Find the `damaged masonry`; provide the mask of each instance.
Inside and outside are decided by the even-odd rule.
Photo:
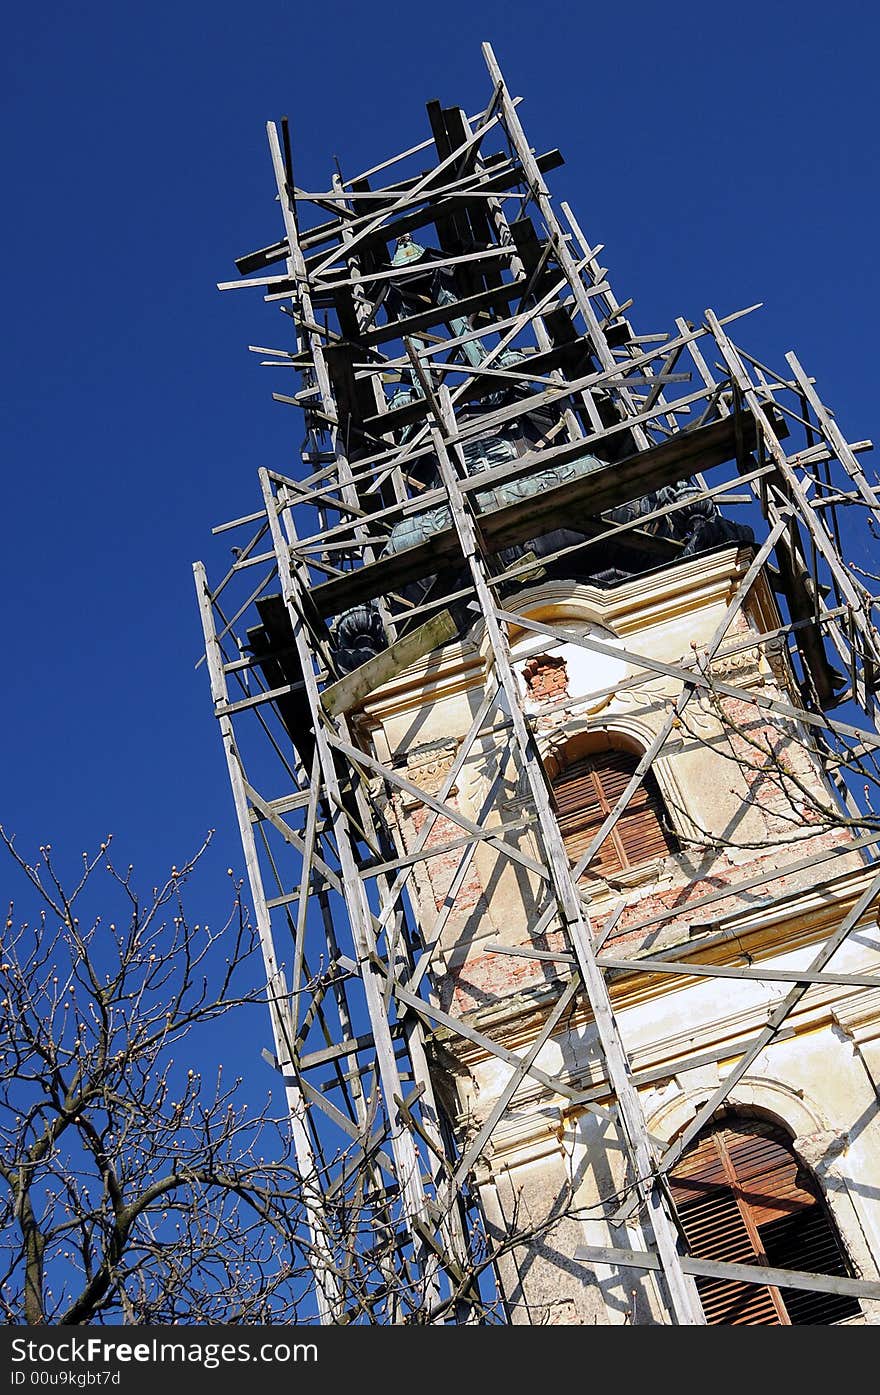
[[[880,966],[876,708],[880,650],[869,560],[880,523],[877,493],[860,463],[871,442],[849,442],[793,352],[781,375],[735,345],[728,332],[748,311],[640,334],[568,204],[554,205],[545,178],[564,163],[559,150],[533,150],[490,46],[483,45],[489,84],[483,111],[427,103],[427,137],[395,157],[319,191],[297,187],[287,122],[267,126],[282,223],[279,239],[237,261],[239,281],[283,313],[281,347],[253,349],[290,387],[272,395],[306,423],[297,478],[261,469],[259,508],[213,531],[234,540],[233,562],[217,582],[194,564],[215,713],[219,721],[266,967],[273,1064],[281,1074],[302,1180],[317,1318],[324,1323],[614,1323],[782,1325],[872,1323],[880,1318],[880,1124]]]

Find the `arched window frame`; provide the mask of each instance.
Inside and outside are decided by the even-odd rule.
[[[654,733],[645,733],[639,728],[632,730],[631,724],[571,722],[543,743],[542,758],[551,788],[555,778],[568,766],[586,756],[606,750],[622,750],[640,760]],[[672,844],[666,852],[635,863],[630,863],[608,874],[614,879],[638,880],[647,875],[660,864],[680,854],[682,837],[694,838],[690,828],[684,828],[680,812],[684,803],[677,780],[671,772],[669,760],[659,759],[651,767],[660,798],[663,825],[670,836]]]
[[[844,1231],[816,1170],[801,1156],[793,1132],[780,1118],[749,1106],[732,1106],[722,1109],[698,1135],[669,1174],[670,1189],[692,1254],[722,1262],[758,1264],[773,1268],[835,1273],[838,1260],[844,1273],[856,1274]],[[796,1290],[702,1278],[697,1281],[709,1322],[718,1325],[824,1325],[862,1320],[862,1310],[856,1300],[814,1290]],[[833,1266],[820,1269],[815,1262],[816,1239],[804,1239],[810,1220],[793,1242],[791,1228],[780,1236],[780,1224],[799,1216],[811,1219],[826,1248],[832,1240],[838,1253]],[[755,1164],[757,1139],[773,1140],[777,1151],[768,1158],[763,1171]],[[688,1173],[687,1165],[702,1148],[708,1153],[700,1171]],[[779,1157],[786,1153],[796,1168],[794,1177],[785,1178]],[[735,1160],[726,1134],[745,1139]],[[690,1191],[702,1187],[708,1188],[701,1205],[699,1198],[682,1199]],[[771,1241],[788,1246],[787,1253],[771,1247]],[[709,1139],[716,1139],[715,1149],[704,1149]],[[813,1204],[802,1203],[805,1194],[814,1196]],[[779,1210],[777,1217],[767,1217],[767,1211]]]

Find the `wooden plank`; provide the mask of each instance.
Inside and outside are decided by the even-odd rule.
[[[417,801],[449,821],[460,826],[479,840],[486,840],[499,852],[504,854],[543,880],[547,880],[550,874],[543,865],[502,839],[494,829],[485,830],[469,818],[460,810],[438,799],[391,768],[332,733],[327,733],[327,741],[353,764],[370,769],[389,783],[398,787]]]
[[[589,931],[553,809],[540,755],[525,720],[518,686],[511,662],[508,638],[502,633],[485,574],[485,560],[479,555],[476,528],[465,506],[459,482],[439,430],[433,436],[441,477],[446,487],[463,552],[468,561],[494,659],[495,672],[505,696],[520,757],[539,821],[541,842],[559,912],[569,934],[596,1027],[610,1082],[614,1090],[622,1129],[631,1146],[638,1195],[645,1205],[662,1259],[673,1311],[682,1323],[694,1326],[703,1320],[693,1287],[682,1280],[677,1253],[675,1228],[664,1197],[654,1178],[654,1161],[641,1102],[631,1080],[629,1065],[601,971],[596,963]],[[441,387],[440,396],[443,424],[448,435],[456,429],[449,392]]]
[[[422,861],[426,862],[481,841],[487,841],[490,837],[516,831],[521,831],[531,826],[534,820],[526,816],[504,821],[488,826],[480,838],[473,834],[469,834],[442,844],[434,845],[417,853],[410,853],[376,865],[366,865],[361,872],[362,879],[367,880],[401,870]],[[876,982],[880,987],[880,978]]]
[[[585,340],[577,340],[527,357],[512,370],[473,368],[464,363],[430,366],[468,375],[466,380],[456,388],[455,397],[456,404],[472,402],[496,391],[507,382],[527,381],[562,366],[572,373],[580,374],[586,371],[589,351]],[[423,399],[417,399],[386,413],[366,418],[362,424],[365,431],[396,430],[427,417],[429,410],[428,403]]]
[[[298,790],[294,793],[269,801],[268,804],[274,814],[280,816],[293,811],[304,808],[308,805],[311,797],[310,792]],[[258,822],[264,817],[257,809],[251,809],[251,818],[252,822]]]
[[[723,419],[698,429],[681,431],[667,440],[588,475],[547,490],[532,498],[480,516],[480,526],[487,543],[496,551],[559,526],[570,526],[577,512],[588,509],[591,517],[650,492],[689,478],[695,469],[708,470],[731,459],[734,451],[734,436],[730,419]],[[573,441],[561,457],[571,459],[583,450],[583,445]],[[535,469],[541,469],[539,452],[531,457]],[[470,488],[479,488],[479,479],[467,482]]]
[[[637,527],[634,522],[620,523],[601,530],[583,541],[565,546],[541,557],[541,564],[545,569],[556,563],[564,557],[572,557],[597,543],[630,533],[637,540],[640,547],[651,549],[653,545],[659,545],[656,549],[668,558],[677,548],[671,541],[645,531],[646,525],[678,511],[682,505],[676,502],[661,507],[639,517]],[[511,581],[527,579],[532,568],[521,559],[492,578],[490,583],[494,589]],[[713,498],[721,504],[725,490],[731,488],[729,484],[723,483],[701,491],[700,500]],[[773,472],[774,466],[766,466],[742,478],[751,481]]]
[[[533,960],[545,961],[569,965],[573,965],[577,962],[572,954],[544,951],[523,946],[506,946],[495,943],[490,943],[485,946],[486,953],[494,953]]]
[[[869,974],[819,972],[791,969],[774,969],[757,964],[741,966],[674,961],[654,957],[631,959],[621,959],[601,954],[597,962],[605,969],[627,972],[664,974],[699,977],[731,978],[743,981],[776,982],[801,984],[876,988],[880,987],[880,976]]]
[[[251,697],[229,703],[217,708],[215,715],[231,715],[238,712],[262,705],[268,702],[274,702],[280,697],[303,691],[305,686],[300,680],[261,692]]]
[[[358,248],[372,249],[380,244],[395,240],[404,232],[410,232],[434,223],[438,212],[443,212],[443,201],[451,197],[447,194],[413,194],[413,202],[430,197],[433,201],[400,216],[358,239]],[[479,202],[488,195],[505,192],[523,181],[523,171],[517,161],[512,167],[494,175],[487,171],[488,177],[478,180],[472,176],[471,187],[463,189],[458,196],[453,196],[457,209],[467,209],[469,202]],[[334,220],[334,224],[324,224],[303,234],[302,248],[311,248],[341,236],[340,220]],[[561,166],[564,160],[559,150],[555,149],[538,156],[538,167],[545,173]],[[328,259],[325,253],[312,253],[305,262],[309,270],[321,264],[328,265]],[[363,221],[365,225],[373,215],[365,215]],[[353,229],[358,225],[353,222],[348,228]]]
[[[419,997],[395,981],[393,988],[394,995],[404,1007],[410,1008],[420,1017],[448,1029],[457,1036],[469,1041],[518,1070],[524,1069],[525,1073],[550,1089],[553,1094],[567,1099],[574,1103],[585,1103],[582,1093],[568,1084],[558,1075],[554,1077],[539,1069],[533,1062],[524,1068],[524,1059],[498,1042],[488,1037],[460,1018],[448,1013],[431,1003]],[[611,1118],[610,1110],[598,1110],[601,1117]],[[589,1103],[590,1112],[597,1112],[597,1107]]]
[[[523,287],[522,278],[480,292],[450,304],[437,306],[399,320],[393,320],[366,331],[360,337],[360,344],[372,346],[407,336],[459,318],[465,318],[484,308],[493,308],[498,305],[505,306],[518,297]]]
[[[432,273],[437,270],[452,267],[460,268],[487,260],[509,260],[513,255],[513,249],[493,247],[482,251],[442,257],[425,262],[420,259],[394,267],[385,267],[374,272],[366,271],[357,276],[346,275],[347,268],[340,268],[326,274],[320,282],[312,280],[312,290],[316,297],[330,295],[346,287],[365,285],[371,287],[374,283],[390,280],[401,283],[414,276],[423,275],[429,268]],[[264,282],[252,280],[248,282],[232,283],[218,283],[218,290],[228,289],[240,285],[270,284],[269,279]]]
[[[339,614],[360,602],[386,595],[412,580],[436,573],[459,554],[456,535],[451,527],[431,535],[422,543],[397,553],[387,555],[355,571],[316,586],[312,593],[319,614],[324,618]]]
[[[297,1064],[300,1073],[334,1062],[345,1056],[355,1056],[361,1052],[374,1049],[375,1044],[372,1034],[368,1033],[357,1036],[349,1037],[298,1057]]]
[[[457,627],[449,611],[444,610],[395,642],[388,648],[324,690],[321,697],[322,707],[331,716],[350,711],[374,691],[409,666],[430,652],[446,643],[457,634]]]
[[[286,239],[274,243],[264,248],[235,259],[235,265],[242,276],[248,275],[253,271],[261,270],[286,259],[289,254],[289,246]]]
[[[318,830],[318,808],[321,791],[320,766],[317,748],[313,756],[309,794],[309,798],[300,872],[299,898],[294,936],[294,957],[291,988],[291,1034],[295,1038],[299,1031],[301,1002],[300,993],[305,955],[306,921],[312,877],[312,864]]]
[[[765,1285],[830,1293],[866,1299],[880,1299],[880,1282],[839,1276],[815,1274],[756,1265],[731,1264],[683,1256],[680,1262],[684,1271],[695,1276],[725,1279],[758,1285]],[[624,1267],[657,1270],[661,1268],[660,1257],[653,1253],[613,1247],[587,1246],[577,1247],[574,1256],[576,1261],[617,1265]]]
[[[728,1059],[739,1051],[747,1049],[755,1038],[749,1038],[734,1046],[730,1041],[705,1051],[690,1055],[678,1057],[661,1065],[634,1070],[632,1079],[635,1086],[640,1089],[646,1085],[669,1080],[701,1066]],[[593,1100],[607,1098],[610,1093],[610,1086],[605,1083],[592,1087],[584,1092],[586,1097]],[[780,1028],[777,1040],[787,1040],[795,1035],[794,1028]],[[653,1135],[655,1142],[661,1142]]]

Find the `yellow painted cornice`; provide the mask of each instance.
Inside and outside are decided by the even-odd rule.
[[[727,602],[750,562],[754,550],[738,546],[683,560],[609,588],[568,580],[552,580],[522,592],[505,605],[531,619],[559,624],[573,621],[601,625],[622,638],[631,637],[652,628]],[[484,685],[492,658],[482,624],[479,620],[467,635],[439,649],[399,673],[394,679],[375,690],[364,702],[356,724],[364,732],[384,721]],[[749,606],[761,629],[771,629],[780,623],[772,592],[761,574],[750,591]],[[516,645],[518,635],[512,626],[511,642]]]
[[[604,948],[608,957],[627,960],[640,957],[674,958],[677,963],[739,967],[757,965],[824,941],[854,905],[877,871],[863,866],[820,888],[806,888],[793,893],[790,901],[762,912],[758,907],[726,921],[723,931],[703,935],[697,940],[640,950],[612,942]],[[550,1013],[567,978],[561,966],[559,984],[541,986],[463,1016],[465,1021],[510,1050],[521,1050],[534,1040]],[[609,994],[618,1015],[664,996],[707,982],[705,977],[636,970],[606,970]],[[868,988],[829,985],[812,987],[808,1007],[800,1011],[801,1030],[814,1030],[831,1021],[842,1000],[874,992]],[[464,1068],[475,1068],[492,1057],[483,1049],[444,1030],[443,1042]],[[566,1014],[561,1031],[580,1031],[592,1021],[592,1015],[582,995]],[[858,926],[876,923],[877,906],[868,909]],[[871,965],[868,971],[880,975],[880,965]]]

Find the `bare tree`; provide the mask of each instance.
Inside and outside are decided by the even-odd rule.
[[[0,1171],[5,1193],[0,1204],[0,1311],[10,1324],[285,1322],[309,1320],[300,1192],[285,1125],[274,1118],[270,1101],[253,1110],[238,1080],[227,1080],[219,1065],[208,1081],[197,1067],[198,1038],[206,1028],[261,995],[249,918],[235,883],[228,920],[218,929],[189,922],[181,899],[184,884],[208,845],[143,898],[135,888],[131,869],[118,871],[110,859],[109,841],[84,862],[76,885],[65,887],[47,845],[30,864],[0,830],[36,911],[22,921],[11,904],[0,940]],[[109,916],[87,915],[103,876],[112,909]]]
[[[321,1176],[298,1175],[285,1111],[254,1106],[240,1079],[226,1080],[221,1066],[206,1080],[197,1059],[210,1057],[199,1036],[224,1019],[241,1032],[241,1007],[265,1004],[256,941],[237,881],[226,922],[217,929],[188,920],[183,889],[211,840],[144,897],[136,890],[132,869],[118,870],[111,859],[109,837],[94,856],[85,855],[75,885],[66,885],[46,844],[31,864],[0,826],[14,875],[26,883],[32,913],[23,918],[12,900],[0,937],[0,1182],[0,1313],[9,1324],[309,1323],[316,1320],[310,1263],[331,1267],[346,1295],[334,1320],[360,1323],[504,1320],[492,1272],[499,1258],[553,1224],[521,1227],[517,1220],[499,1237],[477,1225],[456,1282],[442,1300],[399,1272],[392,1259],[397,1240],[393,1218],[364,1214],[364,1191],[375,1181],[369,1159],[321,1158]],[[320,1254],[313,1253],[303,1197],[332,1178],[336,1182],[322,1209],[327,1232]],[[114,919],[91,911],[99,894],[112,904]]]
[[[778,844],[810,844],[821,834],[834,839],[843,853],[858,840],[872,840],[880,830],[880,814],[875,806],[880,800],[880,770],[876,750],[840,733],[800,726],[795,720],[769,719],[758,707],[731,699],[717,690],[708,671],[708,689],[694,712],[684,712],[677,724],[679,737],[695,747],[707,748],[744,782],[750,803],[764,810],[765,836],[750,841],[727,829],[721,842],[728,848],[761,853]],[[720,845],[717,835],[707,828],[700,828],[696,846]],[[718,724],[709,737],[704,732],[699,707],[713,714]],[[693,810],[676,806],[678,814],[686,814],[696,824]]]

